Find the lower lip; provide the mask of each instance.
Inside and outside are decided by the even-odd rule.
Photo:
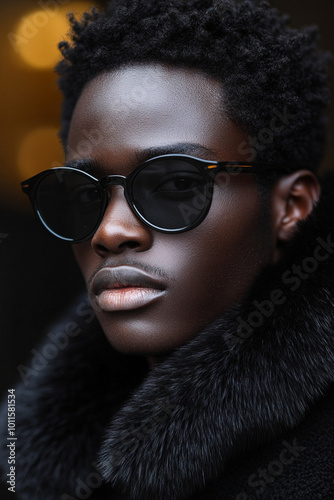
[[[124,311],[131,310],[143,307],[151,303],[162,295],[163,295],[164,291],[150,288],[128,287],[130,288],[108,289],[103,291],[98,295],[96,297],[96,301],[100,309],[107,312]]]

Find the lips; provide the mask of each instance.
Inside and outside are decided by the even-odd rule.
[[[150,304],[162,296],[165,292],[166,286],[159,280],[142,270],[131,266],[120,266],[118,267],[106,267],[98,271],[91,282],[89,292],[92,303],[95,303],[100,310],[107,312],[122,311],[131,310],[143,307]]]

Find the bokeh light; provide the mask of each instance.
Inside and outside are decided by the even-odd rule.
[[[60,6],[55,2],[54,4],[29,13],[21,19],[11,38],[11,42],[13,47],[27,64],[37,69],[52,69],[59,59],[59,51],[57,45],[59,41],[65,38],[68,31],[68,19],[66,14],[69,10],[77,15],[80,15],[91,6],[91,2],[79,2],[71,3],[68,7]]]
[[[60,120],[61,94],[56,85],[57,75],[53,69],[61,57],[58,47],[60,41],[68,38],[69,24],[68,13],[73,12],[77,18],[93,7],[103,8],[103,1],[95,0],[86,1],[68,0],[18,0],[14,2],[6,0],[2,4],[2,12],[0,23],[2,34],[0,38],[0,56],[5,73],[1,81],[1,90],[0,94],[2,115],[0,122],[0,194],[1,202],[15,210],[27,208],[27,201],[20,188],[20,182],[43,170],[56,166],[63,162],[63,152],[57,135]]]
[[[65,18],[59,14],[56,14],[51,23],[46,13],[42,11],[36,11],[23,19],[17,29],[17,34],[14,42],[20,55],[26,63],[38,69],[46,69],[51,67],[56,63],[58,56],[58,52],[55,44],[55,40],[59,39],[62,34],[66,33],[67,24]]]
[[[2,117],[0,121],[0,195],[2,203],[13,208],[26,210],[26,201],[20,189],[20,181],[57,163],[62,161],[61,150],[56,132],[59,128],[61,101],[61,96],[56,84],[57,77],[53,68],[60,59],[58,45],[60,41],[66,39],[69,28],[68,12],[72,12],[78,17],[93,6],[103,10],[108,0],[1,0],[0,36],[0,54],[3,76],[0,82],[0,93]],[[320,0],[324,8],[315,10],[314,23],[319,23],[323,48],[333,48],[333,37],[331,25],[327,20],[332,18],[328,13],[332,12],[334,3],[327,4],[327,0]],[[299,20],[296,25],[306,25],[313,21],[312,8],[310,2],[308,8],[291,15]],[[332,168],[334,149],[334,128],[332,124],[324,166],[327,169]],[[274,7],[275,3],[283,11],[291,11],[288,0],[270,0]],[[47,131],[48,139],[34,141],[38,130],[39,135],[42,130]],[[332,102],[330,113],[330,118],[333,125],[333,113],[334,107]],[[334,77],[332,64],[332,83]]]
[[[54,127],[45,127],[32,130],[25,136],[21,143],[19,148],[17,162],[20,176],[23,181],[43,170],[57,166],[59,166],[63,161],[63,153],[61,145],[57,137],[58,128]]]

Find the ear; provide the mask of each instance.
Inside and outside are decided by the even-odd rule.
[[[273,228],[275,241],[275,247],[273,255],[273,261],[277,262],[282,252],[284,245],[292,236],[297,229],[297,224],[299,220],[305,219],[312,211],[320,196],[320,185],[315,175],[310,170],[300,170],[283,177],[278,180],[273,189],[271,201],[272,205]]]

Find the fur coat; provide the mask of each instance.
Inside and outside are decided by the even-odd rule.
[[[283,500],[334,500],[334,173],[322,178],[322,195],[312,214],[302,222],[278,264],[267,266],[257,277],[246,297],[231,308],[150,371],[143,358],[118,353],[109,345],[97,323],[85,297],[81,297],[68,313],[49,331],[43,344],[36,348],[30,365],[19,365],[22,382],[16,389],[16,490],[21,500],[184,500],[243,500],[250,499]],[[3,405],[1,423],[1,464],[6,482],[8,472],[7,405]]]

